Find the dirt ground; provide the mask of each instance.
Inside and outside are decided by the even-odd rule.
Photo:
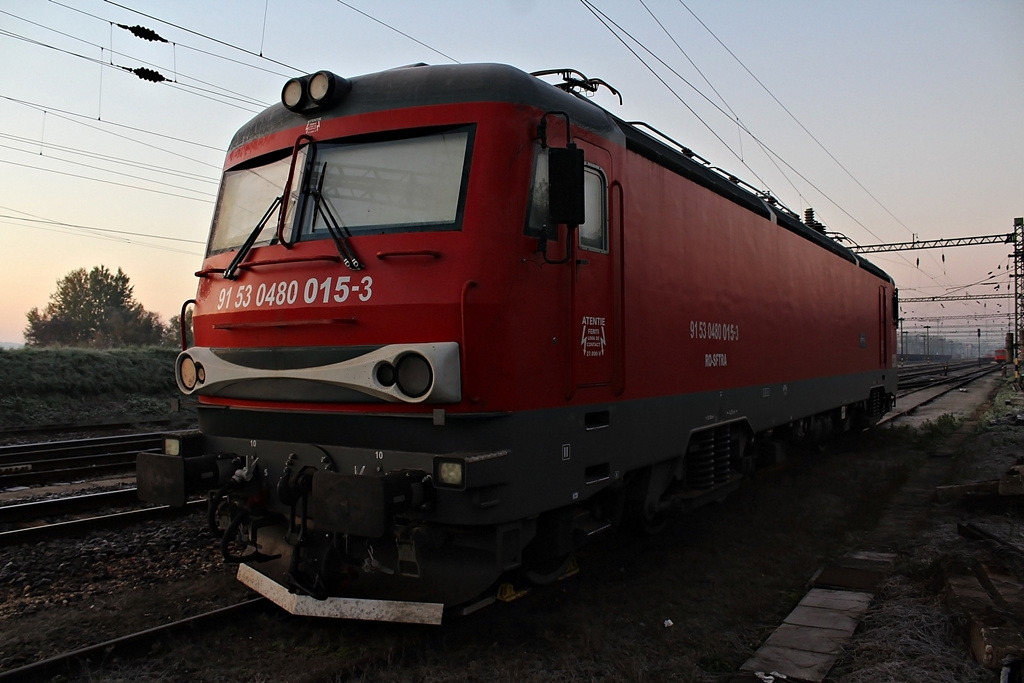
[[[920,426],[874,430],[817,448],[791,449],[785,461],[761,472],[724,502],[674,517],[656,538],[622,532],[579,553],[579,575],[437,628],[298,619],[271,607],[208,632],[171,636],[138,656],[88,664],[70,680],[227,681],[568,681],[728,681],[805,594],[810,579],[825,562],[864,546],[878,527],[893,494],[936,454],[958,426],[958,418],[941,417]],[[248,594],[222,564],[200,517],[36,546],[0,549],[0,672],[63,651],[243,599]],[[925,524],[893,539],[899,561],[864,622],[828,679],[837,683],[869,681],[996,681],[999,676],[970,661],[959,617],[945,607],[941,592],[944,576],[982,558],[1021,578],[1024,566],[1009,552],[958,537],[955,522],[963,518],[1001,524],[1018,538],[1023,528],[1014,510],[986,511],[930,502]],[[1024,402],[1004,387],[955,455],[941,460],[948,483],[996,478],[1024,452],[1024,424],[1016,424]]]

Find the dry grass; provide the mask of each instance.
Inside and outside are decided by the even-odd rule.
[[[850,644],[844,657],[828,678],[839,683],[877,683],[881,681],[915,683],[991,683],[994,674],[967,657],[962,623],[959,618],[949,613],[935,594],[901,576],[895,576],[882,587],[876,598],[876,606],[870,611],[859,632]]]

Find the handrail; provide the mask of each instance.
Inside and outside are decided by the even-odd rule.
[[[293,321],[263,321],[232,323],[224,323],[212,325],[214,329],[223,330],[268,328],[277,327],[293,327],[323,325],[338,324],[354,325],[358,323],[356,318],[335,318],[333,319],[301,320]]]
[[[476,403],[480,400],[479,396],[474,396],[470,393],[467,380],[469,374],[468,369],[466,331],[466,302],[469,289],[479,286],[477,282],[473,280],[467,280],[462,287],[460,297],[461,342],[461,361],[464,371],[462,375],[465,393],[471,403]]]
[[[185,326],[186,312],[187,306],[196,304],[196,299],[189,299],[184,302],[180,310],[179,319],[179,326],[181,346],[182,351],[187,350],[187,331]]]
[[[375,256],[380,260],[393,257],[403,257],[426,256],[435,259],[441,259],[442,253],[434,250],[423,250],[409,250],[387,251],[378,251]]]
[[[287,204],[294,176],[295,167],[301,143],[306,140],[309,144],[314,144],[314,139],[309,134],[303,134],[298,136],[293,146],[288,175],[281,198],[281,206],[279,212],[279,218],[276,233],[277,238],[280,244],[286,248],[292,248],[292,242],[287,241],[284,237],[284,227],[287,216]]]
[[[341,262],[341,257],[336,255],[308,255],[286,258],[270,259],[245,263],[238,266],[239,270],[250,270],[258,266],[287,264],[292,263],[314,261],[326,261],[336,263]]]

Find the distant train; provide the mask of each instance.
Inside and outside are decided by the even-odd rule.
[[[897,294],[893,279],[776,203],[642,124],[625,123],[578,93],[604,84],[566,69],[558,86],[507,65],[409,66],[348,79],[324,71],[288,81],[278,103],[243,126],[231,143],[194,303],[194,346],[181,352],[175,367],[180,391],[199,398],[199,432],[167,436],[165,453],[138,455],[138,489],[143,500],[181,505],[189,494],[209,491],[209,523],[240,580],[294,613],[437,624],[445,609],[467,612],[526,586],[553,581],[571,571],[574,549],[628,518],[653,531],[669,511],[719,499],[755,469],[764,443],[872,423],[894,404]]]
[[[994,351],[994,361],[997,363],[1006,363],[1007,359],[1007,349],[1003,348],[999,348]]]

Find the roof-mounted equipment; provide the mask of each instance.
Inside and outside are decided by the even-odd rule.
[[[282,91],[282,103],[288,109],[297,113],[326,108],[335,104],[348,94],[351,89],[351,81],[327,71],[320,71],[313,74],[294,78],[287,81]]]
[[[580,90],[594,95],[601,86],[606,88],[619,99],[620,106],[622,102],[622,97],[618,91],[603,80],[595,78],[588,78],[580,72],[573,69],[555,69],[551,70],[544,70],[530,73],[535,77],[551,75],[557,75],[564,79],[562,83],[554,84],[554,86],[572,94],[580,95]]]

